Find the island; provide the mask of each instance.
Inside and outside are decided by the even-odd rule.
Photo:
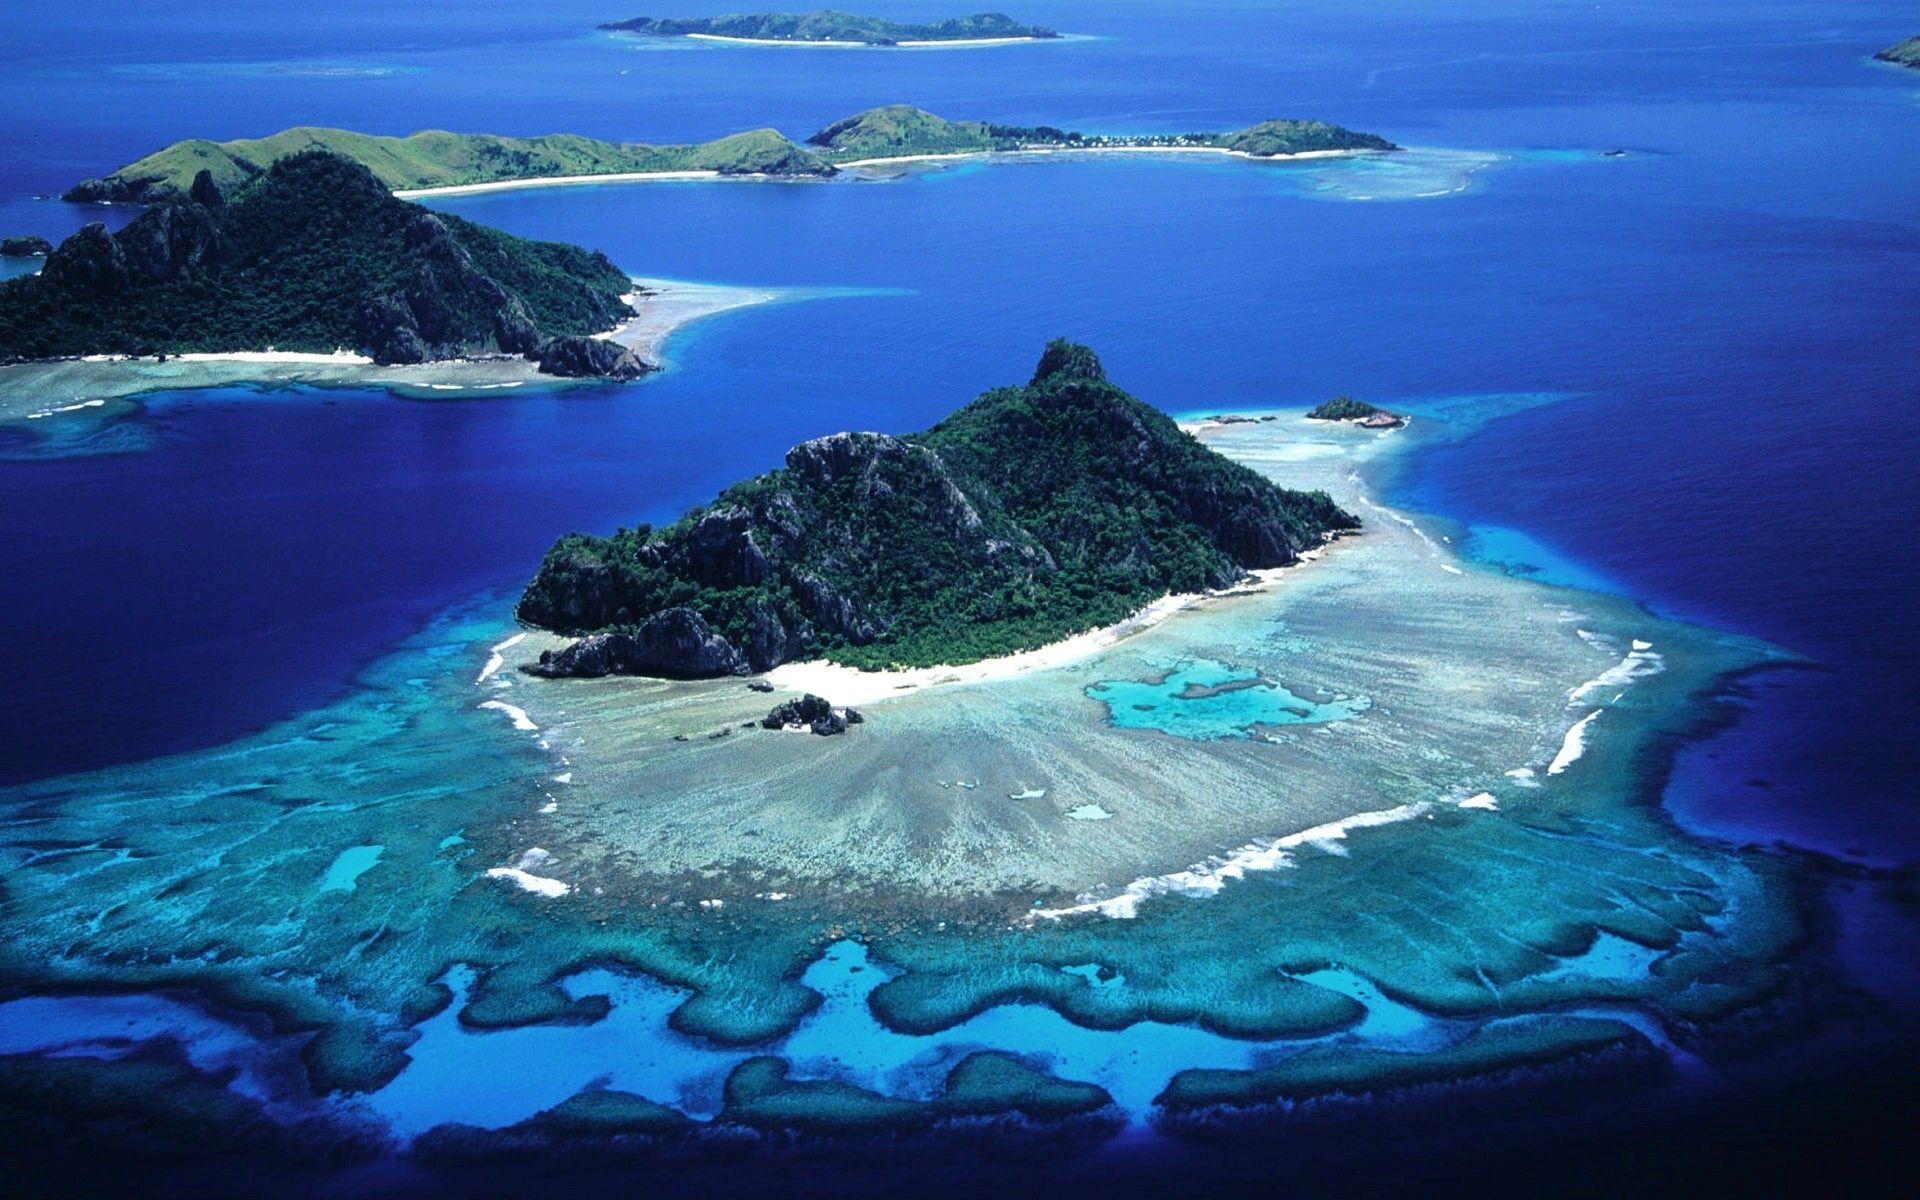
[[[800,14],[780,13],[731,14],[709,17],[662,18],[640,17],[601,24],[600,29],[623,34],[658,37],[680,37],[727,42],[902,47],[937,44],[982,44],[1057,39],[1061,36],[1052,28],[1018,23],[1003,13],[983,13],[931,23],[904,23],[832,10],[816,10]]]
[[[294,127],[266,137],[216,142],[198,138],[176,142],[100,177],[75,182],[61,197],[69,202],[149,204],[185,194],[202,171],[227,194],[287,157],[317,150],[356,162],[400,197],[561,184],[704,178],[829,179],[843,169],[911,159],[997,154],[1109,151],[1204,152],[1258,159],[1393,151],[1399,148],[1383,137],[1315,120],[1268,120],[1234,132],[1162,134],[1086,134],[1043,125],[1033,127],[947,119],[906,104],[870,109],[832,123],[799,145],[774,129],[757,129],[698,144],[657,145],[608,141],[567,134],[523,138],[429,130],[398,137],[319,127]]]
[[[1912,69],[1920,69],[1920,35],[1903,40],[1875,54],[1874,59]]]
[[[1237,131],[1154,134],[1089,134],[1045,126],[1028,127],[944,118],[909,105],[891,105],[872,109],[834,122],[808,139],[808,144],[842,167],[936,157],[1034,152],[1147,150],[1224,153],[1250,158],[1394,151],[1399,147],[1382,137],[1315,120],[1270,119]]]
[[[1308,412],[1307,417],[1312,420],[1348,422],[1367,428],[1390,429],[1404,427],[1407,418],[1347,396],[1338,396],[1319,405]]]
[[[634,315],[626,299],[635,285],[602,254],[563,244],[532,241],[397,200],[366,166],[325,151],[305,151],[280,160],[228,196],[208,169],[198,172],[185,195],[168,197],[112,235],[99,222],[86,226],[50,253],[40,274],[0,283],[0,363],[88,356],[301,353],[383,364],[515,356],[535,361],[546,374],[631,379],[651,369],[626,347],[595,337]]]
[[[19,235],[0,238],[0,256],[9,257],[43,257],[50,253],[53,247],[45,238],[29,235]]]
[[[145,204],[184,193],[201,171],[207,171],[218,188],[229,192],[283,158],[317,149],[360,163],[389,189],[402,192],[469,186],[512,180],[593,177],[688,175],[825,177],[835,173],[831,164],[772,129],[750,131],[699,144],[655,145],[606,141],[566,134],[522,138],[428,130],[401,137],[373,135],[340,129],[302,126],[264,137],[217,142],[201,139],[182,140],[125,165],[104,177],[83,180],[68,188],[61,198],[71,202]]]
[[[1094,352],[1059,340],[1048,345],[1028,385],[988,391],[923,434],[838,433],[789,450],[785,467],[739,484],[664,529],[638,526],[604,537],[573,533],[554,544],[518,603],[517,616],[529,625],[585,638],[545,654],[529,670],[543,676],[629,674],[692,678],[768,671],[782,663],[819,657],[866,669],[956,664],[1026,650],[1122,620],[1165,596],[1229,588],[1256,569],[1283,567],[1360,523],[1322,492],[1291,491],[1201,445],[1170,418],[1109,382]]]

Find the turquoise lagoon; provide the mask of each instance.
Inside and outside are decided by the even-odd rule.
[[[1157,730],[1173,736],[1199,740],[1227,737],[1269,736],[1264,728],[1345,720],[1371,707],[1365,698],[1335,696],[1320,703],[1297,696],[1280,684],[1262,677],[1258,668],[1235,668],[1222,663],[1202,661],[1179,666],[1157,681],[1105,681],[1090,686],[1085,694],[1107,705],[1110,723],[1120,728]]]

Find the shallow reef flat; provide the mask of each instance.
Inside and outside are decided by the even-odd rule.
[[[263,389],[305,387],[384,388],[400,395],[422,396],[604,385],[605,380],[567,378],[541,373],[533,362],[515,356],[378,365],[356,355],[280,354],[264,352],[228,356],[190,355],[162,359],[71,359],[0,365],[0,426],[19,425],[38,435],[87,419],[110,420],[138,411],[131,397],[152,392],[254,385]],[[638,278],[634,317],[603,336],[658,364],[672,333],[691,322],[726,311],[782,299],[785,290]]]
[[[657,1106],[725,1124],[813,1128],[825,1121],[918,1128],[961,1112],[1089,1111],[1102,1087],[1131,1118],[1426,1083],[1622,1047],[1669,1051],[1778,990],[1799,926],[1783,859],[1686,838],[1653,805],[1674,745],[1722,718],[1708,698],[1735,674],[1784,657],[1763,644],[1657,618],[1622,600],[1506,577],[1459,560],[1446,527],[1383,507],[1372,489],[1421,439],[1459,436],[1500,408],[1500,402],[1428,406],[1394,434],[1307,422],[1298,414],[1200,429],[1203,440],[1293,487],[1325,487],[1368,527],[1260,586],[1211,597],[1088,658],[994,682],[920,687],[866,706],[867,722],[836,738],[745,727],[778,700],[738,681],[536,680],[514,670],[547,643],[506,626],[498,599],[452,613],[380,663],[341,701],[228,747],[0,792],[0,974],[10,995],[185,991],[224,1012],[265,1014],[280,1042],[296,1044],[313,1091],[371,1092],[353,1111],[416,1133],[456,1119],[518,1139],[569,1136],[631,1110],[637,1128],[674,1124]],[[539,1109],[459,1116],[434,1096],[539,1090],[512,1072],[545,1063]],[[576,1104],[613,1061],[665,1063]],[[446,1155],[499,1146],[493,1135],[440,1133],[422,1140]],[[956,1071],[974,1050],[1010,1051],[1045,1079],[994,1062]]]

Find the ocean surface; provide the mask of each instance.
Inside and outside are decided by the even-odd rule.
[[[668,372],[639,386],[421,401],[360,390],[158,393],[125,421],[0,436],[0,622],[15,644],[0,783],[208,748],[338,696],[365,665],[457,602],[518,587],[556,534],[669,518],[808,437],[846,428],[919,429],[989,386],[1023,381],[1044,340],[1062,334],[1094,345],[1117,383],[1171,412],[1222,412],[1352,395],[1415,413],[1463,394],[1560,394],[1409,463],[1389,498],[1458,523],[1470,553],[1510,570],[1622,593],[1659,612],[1770,640],[1807,661],[1743,681],[1738,723],[1681,753],[1666,798],[1675,820],[1713,837],[1792,844],[1874,869],[1920,858],[1916,609],[1920,580],[1920,75],[1869,63],[1872,50],[1919,30],[1909,3],[1566,3],[1555,0],[1357,4],[1030,3],[1014,13],[1090,39],[993,49],[876,53],[641,44],[593,33],[607,3],[409,7],[354,1],[295,9],[206,1],[3,11],[0,232],[59,236],[127,212],[37,199],[179,138],[256,136],[297,124],[691,141],[770,124],[797,138],[860,108],[904,100],[947,116],[1114,132],[1233,128],[1270,116],[1321,117],[1422,149],[1405,164],[1280,165],[1126,158],[974,165],[877,182],[641,184],[442,198],[434,206],[517,233],[585,243],[637,275],[837,291],[710,318],[672,340]],[[1912,931],[1869,913],[1850,924],[1853,962],[1913,1000]],[[887,15],[947,15],[937,4],[909,0]]]

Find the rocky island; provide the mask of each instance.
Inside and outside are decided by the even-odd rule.
[[[397,200],[367,167],[324,151],[306,151],[278,161],[229,195],[206,168],[195,176],[186,195],[170,196],[112,235],[99,223],[88,225],[51,252],[41,273],[0,284],[0,361],[15,362],[98,355],[135,356],[283,352],[352,356],[383,365],[500,355],[530,359],[551,375],[633,378],[651,369],[630,350],[595,336],[634,314],[624,297],[634,290],[630,279],[601,254],[565,244],[531,241]]]
[[[46,239],[31,235],[7,236],[0,240],[0,256],[9,257],[43,257],[51,252],[52,246]]]
[[[1379,408],[1369,403],[1340,395],[1321,404],[1306,413],[1310,420],[1349,422],[1365,428],[1390,429],[1403,427],[1406,423],[1405,417]]]
[[[1911,69],[1920,69],[1920,35],[1903,40],[1874,54],[1875,59]]]
[[[784,662],[820,657],[864,669],[961,663],[1023,650],[1119,621],[1165,595],[1226,588],[1256,569],[1280,567],[1360,523],[1321,492],[1292,492],[1200,445],[1168,417],[1110,383],[1091,349],[1059,340],[1049,345],[1028,385],[992,390],[920,434],[841,433],[806,442],[789,451],[785,467],[737,485],[669,527],[624,529],[609,537],[569,534],[553,546],[517,606],[522,622],[584,639],[544,654],[532,672],[548,676],[622,673],[688,678],[766,671]]]
[[[1003,13],[984,13],[929,23],[905,23],[833,10],[816,10],[804,13],[729,14],[710,17],[663,18],[641,17],[601,24],[600,29],[618,33],[657,37],[680,37],[737,42],[841,44],[888,47],[940,44],[1023,41],[1057,39],[1061,35],[1047,27],[1018,23]]]

